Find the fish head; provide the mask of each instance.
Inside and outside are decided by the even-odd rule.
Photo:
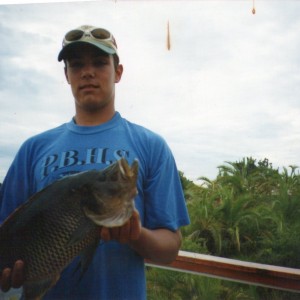
[[[131,167],[127,162],[126,159],[122,158],[105,169],[98,172],[95,179],[88,187],[88,197],[84,197],[82,204],[83,210],[86,216],[98,225],[108,227],[116,227],[121,226],[126,223],[131,216],[135,208],[134,199],[137,194],[137,186],[136,188],[138,173],[138,163],[135,159]]]

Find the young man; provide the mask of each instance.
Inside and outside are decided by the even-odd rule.
[[[63,176],[90,169],[103,168],[122,157],[126,158],[130,164],[137,158],[139,162],[138,195],[135,201],[137,211],[124,226],[111,229],[102,227],[101,234],[102,240],[93,259],[92,263],[80,282],[74,270],[77,265],[77,258],[64,270],[56,286],[46,295],[44,299],[146,299],[146,289],[144,265],[144,257],[156,262],[169,263],[175,259],[181,244],[180,227],[188,224],[189,220],[178,174],[172,153],[163,139],[149,130],[125,120],[115,109],[115,84],[121,80],[124,67],[120,64],[115,40],[111,33],[104,29],[85,25],[66,33],[63,43],[63,47],[58,56],[59,61],[64,60],[66,81],[70,84],[75,101],[75,116],[70,122],[28,139],[19,150],[7,174],[0,192],[0,218],[1,222],[17,207],[26,201],[30,196]],[[4,269],[0,283],[3,290],[22,285],[23,279],[22,272],[25,262],[17,261],[13,270]]]

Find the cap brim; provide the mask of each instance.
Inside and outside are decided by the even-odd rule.
[[[58,61],[61,61],[67,58],[68,58],[69,53],[71,52],[70,50],[77,46],[81,44],[88,44],[94,46],[99,49],[108,54],[117,54],[117,51],[103,43],[96,41],[75,41],[65,46],[60,52],[58,56]]]

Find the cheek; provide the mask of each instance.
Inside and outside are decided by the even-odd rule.
[[[67,69],[65,73],[66,81],[67,79],[68,84],[72,85],[76,85],[76,82],[78,82],[78,78],[79,74],[76,72],[72,71],[69,69]]]
[[[77,89],[78,85],[76,84],[76,80],[73,80],[75,79],[69,76],[67,79],[68,84],[70,85],[73,96],[74,96],[75,98],[78,93],[78,87]]]
[[[74,84],[76,81],[76,74],[71,74],[73,73],[69,72],[67,74],[67,79],[69,84]]]
[[[68,83],[71,87],[71,89],[73,92],[74,93],[77,89],[78,84],[75,82],[77,82],[79,81],[75,79],[77,78],[73,75],[69,73],[66,76],[67,81]]]

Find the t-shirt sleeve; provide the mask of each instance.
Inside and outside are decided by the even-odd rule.
[[[163,228],[167,228],[173,231],[177,230],[178,228],[189,224],[189,218],[181,184],[179,175],[173,155],[170,149],[166,143],[162,138],[158,138],[151,147],[149,165],[147,177],[144,188],[145,202],[145,226],[150,229]]]
[[[6,175],[6,176],[0,188],[0,224],[19,206],[25,202],[28,199],[32,192],[30,188],[30,183],[29,181],[31,177],[30,170],[27,163],[29,154],[27,150],[27,145],[28,144],[24,143],[18,152]]]

